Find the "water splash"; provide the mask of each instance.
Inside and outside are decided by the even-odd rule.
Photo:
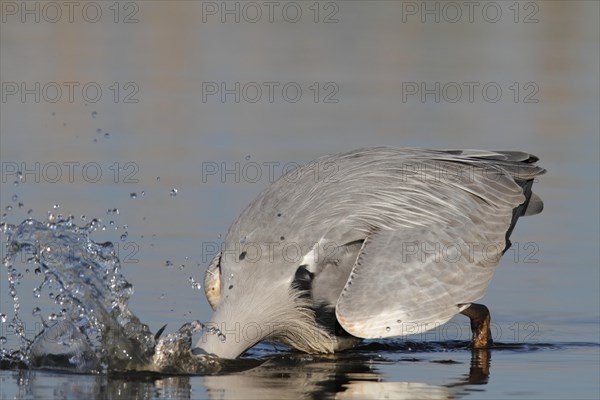
[[[225,362],[212,355],[197,355],[193,353],[192,344],[192,334],[205,330],[205,325],[198,321],[195,321],[184,324],[177,332],[168,335],[164,338],[158,341],[152,362],[152,366],[155,370],[167,373],[215,373],[221,370]]]
[[[13,301],[13,316],[8,326],[20,340],[20,348],[14,350],[0,349],[0,365],[67,369],[90,373],[105,373],[111,371],[149,371],[179,373],[204,373],[219,370],[219,361],[211,356],[192,355],[192,334],[202,329],[203,325],[197,321],[184,325],[176,332],[159,339],[162,329],[156,336],[129,309],[127,303],[133,292],[133,287],[121,273],[121,265],[112,242],[96,243],[90,238],[90,234],[101,227],[101,222],[94,218],[84,226],[75,225],[73,216],[65,219],[51,214],[45,224],[29,218],[17,226],[1,223],[0,228],[7,237],[7,254],[2,263],[8,276],[8,289]],[[25,275],[20,270],[35,270],[31,277],[42,278],[41,284],[33,290],[33,300],[38,303],[31,313],[42,320],[43,330],[33,338],[28,338],[22,316],[18,290]],[[48,308],[47,297],[52,300],[56,312],[51,312],[46,319],[43,311]],[[2,322],[10,318],[3,313]],[[19,260],[24,260],[25,267],[20,265]],[[48,296],[42,296],[42,292],[48,292]]]

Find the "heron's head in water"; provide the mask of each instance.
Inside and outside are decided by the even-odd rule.
[[[243,252],[224,251],[215,257],[206,272],[204,286],[207,299],[215,312],[203,335],[197,343],[198,351],[216,355],[222,358],[236,358],[249,348],[263,340],[271,340],[287,344],[306,352],[332,352],[331,337],[316,321],[310,295],[311,275],[303,258],[287,256],[270,243],[254,243],[243,246]]]

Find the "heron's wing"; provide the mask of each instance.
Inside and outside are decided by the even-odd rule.
[[[458,225],[451,228],[443,226],[405,228],[397,230],[381,230],[374,233],[365,241],[348,280],[337,302],[336,315],[341,326],[352,335],[363,338],[375,338],[415,334],[432,329],[447,321],[474,301],[482,297],[505,246],[503,232],[481,235],[473,232],[481,232],[481,228]]]
[[[441,153],[433,160],[419,160],[412,170],[419,172],[406,174],[399,184],[388,175],[380,176],[376,170],[365,185],[371,184],[373,188],[368,194],[374,199],[367,208],[363,205],[357,213],[367,224],[371,221],[372,230],[365,241],[336,304],[336,317],[343,328],[356,337],[372,338],[415,334],[432,329],[445,322],[472,302],[482,297],[503,251],[507,248],[507,240],[516,219],[524,210],[516,209],[527,200],[518,181],[543,172],[535,164],[513,165],[510,158],[523,159],[525,155],[514,153],[476,154],[479,158],[452,160],[453,154]],[[388,184],[372,184],[378,179],[387,180]],[[457,167],[464,172],[452,173]],[[442,171],[442,175],[436,177],[436,171]]]

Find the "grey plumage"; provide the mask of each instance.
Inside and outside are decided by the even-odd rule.
[[[206,334],[197,346],[223,357],[233,358],[261,339],[279,340],[305,351],[329,352],[355,343],[357,338],[387,337],[416,333],[435,328],[482,297],[503,251],[510,245],[508,238],[519,216],[540,213],[543,202],[530,191],[533,179],[546,171],[536,165],[537,157],[521,151],[436,150],[377,147],[361,149],[317,159],[273,183],[247,207],[229,229],[220,258],[211,265],[211,274],[218,269],[219,281],[209,279],[209,290],[218,286],[219,299],[210,298],[216,309],[213,325],[237,337],[233,340],[218,341]],[[242,331],[251,324],[256,324],[260,332],[251,340]]]

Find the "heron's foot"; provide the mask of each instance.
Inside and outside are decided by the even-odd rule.
[[[492,342],[492,338],[490,328],[490,314],[488,309],[485,305],[473,303],[460,313],[470,318],[472,334],[472,339],[471,346],[475,349],[487,348],[491,346]]]

